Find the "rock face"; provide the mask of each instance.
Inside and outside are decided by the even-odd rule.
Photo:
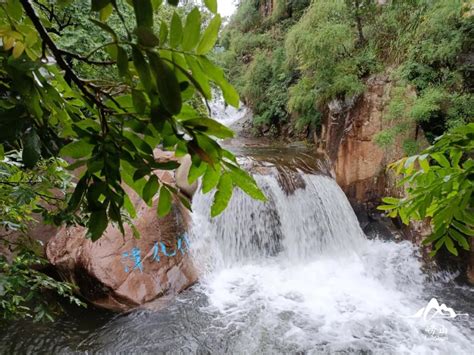
[[[375,136],[382,131],[391,127],[391,123],[384,118],[393,85],[386,75],[377,75],[367,80],[367,89],[361,96],[344,101],[335,100],[330,103],[323,138],[324,148],[333,164],[337,181],[344,191],[353,205],[377,204],[381,197],[396,193],[394,189],[395,183],[394,178],[386,172],[386,165],[405,156],[401,144],[406,138],[418,139],[415,125],[402,136],[396,139],[395,144],[388,149],[382,149],[374,141]]]
[[[397,137],[394,144],[388,149],[382,149],[375,143],[374,139],[379,132],[391,128],[393,123],[384,119],[389,101],[393,85],[387,75],[377,75],[367,80],[367,88],[361,96],[345,100],[335,100],[329,104],[325,122],[318,147],[325,151],[333,165],[336,179],[355,209],[361,222],[366,220],[366,226],[365,230],[368,234],[375,233],[380,236],[384,234],[379,222],[380,213],[374,211],[376,206],[380,204],[382,196],[404,196],[404,189],[397,187],[397,178],[393,173],[386,170],[387,165],[405,156],[402,146],[404,140],[409,139],[416,140],[421,146],[428,145],[423,135],[418,133],[415,125],[406,130],[404,134]],[[432,234],[431,226],[427,220],[423,222],[413,222],[408,226],[404,226],[399,223],[395,226],[403,239],[409,240],[420,247],[423,239]],[[471,251],[454,262],[449,254],[445,264],[458,264],[470,283],[474,285],[474,237],[471,241]],[[421,250],[427,261],[432,260],[426,256],[430,249],[424,246]],[[442,262],[438,254],[437,263]],[[390,223],[385,221],[391,230]],[[414,91],[407,94],[415,95]]]
[[[467,275],[468,282],[472,285],[474,285],[474,238],[471,238],[470,248],[470,252],[468,264]]]
[[[148,206],[133,192],[127,191],[138,213],[133,223],[140,233],[140,239],[135,239],[130,227],[125,226],[125,237],[115,226],[109,226],[105,234],[99,241],[95,242],[85,238],[86,229],[82,227],[66,228],[61,229],[58,234],[49,241],[46,252],[49,260],[57,269],[62,278],[77,285],[81,294],[88,300],[97,306],[118,311],[127,310],[161,298],[172,297],[197,281],[197,274],[188,251],[188,241],[186,235],[186,230],[189,220],[188,211],[175,200],[171,214],[163,218],[158,217],[156,211],[157,201],[155,200],[152,208]],[[156,173],[161,180],[172,183],[174,179],[168,172]]]

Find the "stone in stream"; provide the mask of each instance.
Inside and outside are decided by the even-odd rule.
[[[179,201],[174,200],[172,210],[166,217],[159,218],[156,211],[158,200],[153,201],[153,207],[149,207],[136,193],[126,189],[132,202],[135,206],[137,213],[134,224],[140,233],[140,239],[134,238],[132,229],[125,224],[125,237],[114,225],[109,225],[103,237],[95,242],[85,238],[87,231],[84,227],[63,228],[48,242],[46,250],[47,258],[56,269],[62,278],[77,285],[81,294],[94,305],[116,311],[125,311],[158,299],[172,297],[195,283],[198,276],[189,254],[186,232],[189,221],[189,214]],[[173,183],[174,179],[170,172],[155,172],[162,181]]]

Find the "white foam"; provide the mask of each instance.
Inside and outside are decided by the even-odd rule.
[[[201,286],[209,299],[211,313],[216,311],[221,322],[240,331],[239,341],[243,352],[271,352],[283,349],[318,353],[342,351],[371,351],[377,353],[457,354],[472,353],[473,348],[468,338],[456,325],[445,320],[438,321],[448,330],[446,338],[437,339],[426,334],[427,324],[409,317],[425,304],[424,287],[426,277],[421,271],[421,265],[413,247],[409,242],[399,243],[366,240],[347,199],[334,181],[324,176],[304,176],[306,187],[287,197],[273,176],[258,176],[257,180],[270,199],[266,206],[250,199],[237,191],[224,215],[210,222],[207,212],[211,197],[198,196],[194,204],[195,224],[192,235],[196,260],[201,262],[204,272]]]

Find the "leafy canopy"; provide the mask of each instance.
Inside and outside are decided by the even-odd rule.
[[[124,182],[151,205],[155,196],[161,196],[157,212],[161,217],[170,211],[172,202],[170,195],[176,195],[189,209],[189,203],[180,190],[156,177],[154,169],[175,170],[180,164],[173,161],[156,161],[153,150],[158,147],[174,152],[177,158],[190,154],[192,163],[188,178],[189,184],[202,177],[206,193],[217,187],[211,212],[214,217],[222,212],[228,204],[233,188],[237,186],[254,198],[265,199],[252,177],[240,169],[234,155],[220,146],[218,140],[234,136],[232,131],[211,118],[200,107],[203,101],[212,99],[212,87],[220,88],[228,105],[239,106],[239,95],[225,79],[223,71],[208,58],[217,40],[221,22],[215,0],[204,1],[209,13],[194,7],[183,16],[177,0],[168,0],[166,4],[159,0],[92,0],[89,15],[89,29],[108,40],[87,52],[72,51],[76,46],[61,47],[61,31],[67,28],[69,39],[75,31],[85,19],[78,18],[77,1],[9,0],[0,4],[0,34],[3,45],[0,49],[0,117],[0,142],[4,151],[17,150],[22,152],[23,169],[34,168],[42,159],[60,155],[73,161],[69,169],[81,169],[80,177],[65,209],[55,215],[54,222],[70,221],[72,216],[80,216],[88,228],[88,236],[93,240],[100,238],[111,221],[123,231],[123,223],[136,214],[123,186]],[[82,75],[99,73],[106,68],[110,69],[104,77],[86,78]]]

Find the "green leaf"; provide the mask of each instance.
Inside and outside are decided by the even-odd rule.
[[[201,16],[200,12],[196,6],[187,16],[186,21],[184,28],[184,33],[186,34],[183,38],[182,49],[185,51],[190,51],[195,48],[199,41],[200,35],[201,20]]]
[[[99,15],[100,21],[105,22],[109,18],[113,11],[113,7],[112,4],[109,3],[107,6],[100,10],[100,14]]]
[[[22,141],[23,143],[22,160],[24,164],[27,168],[31,168],[35,166],[37,162],[41,157],[41,141],[35,129],[30,129],[30,131],[24,135]]]
[[[153,167],[151,168],[162,170],[176,170],[180,165],[178,162],[174,161],[170,161],[166,162],[152,162],[150,165]]]
[[[461,150],[457,149],[451,149],[450,153],[450,157],[452,162],[452,166],[458,168],[459,168],[459,163],[463,153]]]
[[[445,156],[441,153],[434,153],[430,155],[432,156],[431,157],[436,160],[439,164],[441,166],[444,168],[450,168],[451,166],[449,162]]]
[[[228,204],[232,196],[233,185],[232,181],[234,181],[229,173],[224,173],[221,177],[217,187],[217,191],[214,197],[213,203],[211,207],[211,216],[214,217],[220,214],[224,211]]]
[[[153,25],[153,8],[151,0],[133,0],[133,5],[137,23],[137,27],[147,27],[151,28]]]
[[[209,135],[224,139],[225,138],[231,138],[234,136],[234,132],[226,126],[225,126],[218,122],[214,120],[209,118],[203,117],[199,118],[183,121],[183,125],[187,126],[199,131],[204,132]]]
[[[217,40],[219,31],[221,24],[221,19],[220,15],[216,15],[211,21],[206,29],[203,34],[196,51],[200,55],[206,54],[212,50]]]
[[[145,94],[142,91],[133,89],[135,90],[132,90],[132,99],[134,107],[137,113],[142,114],[146,111],[146,108],[148,104]]]
[[[154,86],[151,75],[150,68],[141,51],[137,47],[133,46],[132,49],[132,54],[133,62],[141,82],[146,91],[149,95],[153,92]]]
[[[262,201],[267,201],[266,197],[260,189],[257,184],[253,177],[243,170],[230,164],[226,164],[231,170],[232,175],[232,179],[235,185],[236,185],[241,189],[247,194],[254,199]]]
[[[470,250],[470,247],[468,242],[466,238],[461,234],[455,230],[454,229],[450,229],[448,233],[453,239],[457,241],[457,242],[462,248],[466,250]]]
[[[217,0],[204,0],[204,2],[206,6],[212,13],[216,14],[217,12]]]
[[[383,200],[382,201],[388,204],[394,205],[398,205],[400,201],[399,199],[391,197],[385,197],[381,199]]]
[[[23,13],[23,9],[20,1],[16,0],[8,0],[7,3],[7,9],[8,15],[12,17],[14,20],[19,21],[21,20]],[[4,0],[3,3],[5,3]]]
[[[71,143],[65,146],[61,149],[60,154],[64,157],[68,157],[76,159],[82,158],[90,155],[91,154],[94,147],[94,145],[90,144],[83,140],[79,140]]]
[[[119,46],[117,48],[117,65],[119,73],[119,75],[123,77],[127,76],[128,72],[128,57],[127,53],[123,47]]]
[[[160,42],[158,38],[149,27],[140,26],[135,29],[135,34],[137,35],[139,44],[140,44],[146,47],[153,47],[157,46],[161,43]]]
[[[154,197],[157,192],[159,188],[159,182],[157,176],[153,174],[149,179],[145,185],[143,189],[143,199],[147,204],[151,206],[151,202],[153,197]]]
[[[118,37],[114,30],[109,26],[107,24],[92,18],[89,20],[91,21],[96,25],[104,30],[110,34],[115,42],[119,41],[118,40]]]
[[[180,88],[179,83],[174,72],[156,53],[148,52],[148,57],[150,61],[152,71],[155,77],[156,82],[161,101],[165,109],[171,114],[177,114],[181,111],[182,103],[181,91]]]
[[[99,11],[106,7],[111,1],[112,0],[92,0],[91,3],[91,11]]]
[[[157,211],[159,216],[161,217],[165,216],[171,211],[172,205],[172,196],[169,190],[164,186],[162,186],[160,190],[160,194],[159,199]]]
[[[466,235],[472,237],[474,237],[474,231],[464,224],[456,221],[453,221],[453,226],[461,232]]]
[[[203,177],[202,184],[202,192],[205,194],[209,192],[216,187],[219,182],[220,174],[220,166],[214,166],[208,165],[207,168],[206,172]]]
[[[445,240],[445,244],[449,252],[456,256],[458,256],[458,252],[451,238],[450,237],[446,237]]]
[[[124,200],[124,207],[126,211],[127,211],[131,218],[135,218],[136,216],[136,212],[135,208],[128,195],[126,194],[125,193]]]
[[[205,173],[207,166],[207,164],[201,161],[199,165],[193,163],[190,168],[188,174],[188,183],[191,185],[201,176]]]
[[[88,185],[88,175],[86,174],[81,178],[77,184],[75,189],[68,202],[68,206],[67,210],[70,212],[75,212],[78,208],[79,207],[83,197]]]
[[[159,39],[162,46],[166,44],[168,37],[168,27],[164,21],[162,21],[160,26]]]
[[[377,207],[377,210],[386,211],[392,210],[396,208],[396,206],[392,205],[381,205]]]
[[[216,66],[207,58],[202,56],[203,57],[199,57],[199,61],[203,69],[207,76],[219,86],[222,91],[225,101],[229,104],[237,108],[239,107],[240,100],[237,92],[234,87],[227,82],[224,75],[224,71],[220,68]]]
[[[419,158],[421,159],[418,160],[421,167],[425,173],[429,172],[430,170],[430,166],[429,162],[427,158],[423,159]]]
[[[5,157],[5,154],[3,144],[0,144],[0,161],[3,161]]]
[[[422,242],[423,245],[427,245],[432,243],[445,235],[445,229],[441,229],[437,231],[430,236],[424,239]]]
[[[170,29],[171,30],[170,35],[170,44],[172,48],[178,48],[181,44],[183,37],[183,29],[181,20],[179,16],[176,12],[174,12],[172,17]]]
[[[186,61],[190,68],[192,73],[192,77],[194,80],[190,80],[193,84],[203,95],[206,99],[210,99],[212,95],[211,88],[209,84],[208,78],[197,61],[191,56],[186,56]],[[195,80],[197,82],[197,86],[194,81]]]
[[[101,210],[92,212],[91,216],[88,223],[88,237],[93,241],[97,241],[103,234],[108,224],[108,219],[107,214],[105,209]]]

